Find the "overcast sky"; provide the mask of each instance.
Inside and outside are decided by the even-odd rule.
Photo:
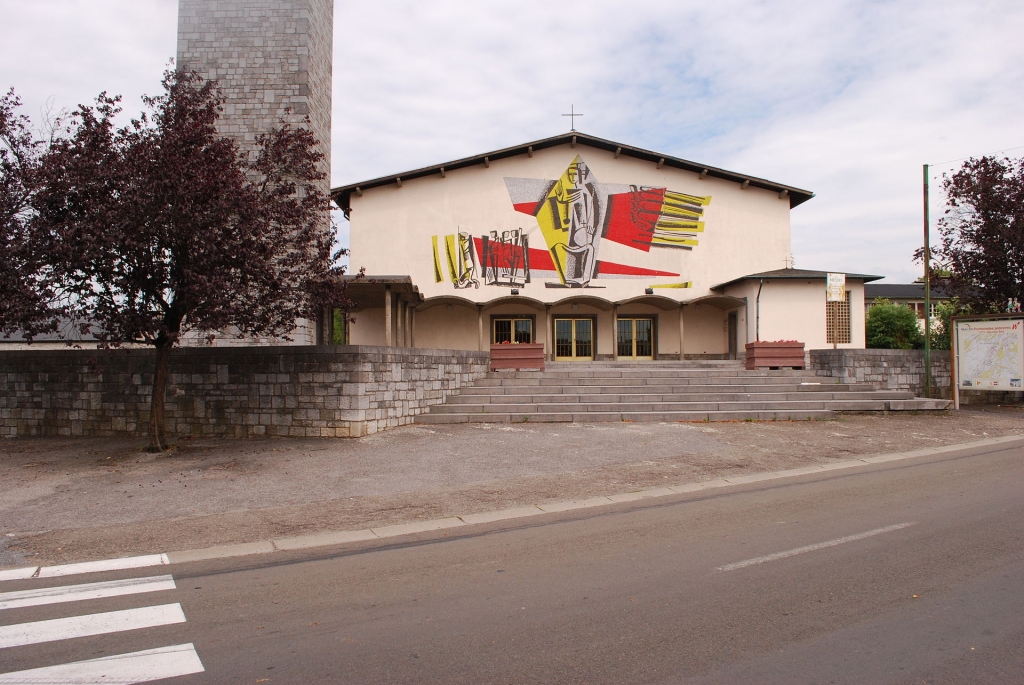
[[[594,135],[811,190],[818,196],[792,212],[794,254],[797,267],[886,275],[889,282],[908,282],[920,273],[910,256],[921,243],[921,165],[1024,146],[1024,2],[1013,1],[771,2],[547,2],[523,0],[514,3],[338,0],[335,11],[333,182],[338,185],[552,136],[567,130],[569,106],[584,114],[576,128]],[[57,110],[92,100],[102,90],[123,95],[128,112],[141,110],[140,95],[157,92],[162,71],[175,52],[177,0],[0,0],[0,88],[15,87],[35,120],[48,103]],[[936,185],[957,163],[937,165]],[[941,211],[942,198],[936,189],[933,216]],[[1023,148],[1006,154],[1024,157]]]

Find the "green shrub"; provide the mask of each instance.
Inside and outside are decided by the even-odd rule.
[[[868,348],[881,349],[920,349],[924,347],[924,336],[919,326],[916,311],[906,306],[892,303],[884,299],[878,299],[868,312],[866,319],[866,340]]]
[[[938,350],[949,350],[951,346],[951,317],[970,313],[970,308],[962,305],[958,298],[953,298],[946,302],[936,303],[936,318],[932,321],[931,340],[931,348]]]

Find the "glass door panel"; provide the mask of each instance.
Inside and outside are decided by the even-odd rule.
[[[579,319],[574,321],[575,327],[575,357],[578,359],[591,359],[593,355],[592,350],[592,321],[589,319]]]
[[[515,327],[515,342],[520,343],[533,343],[532,328],[532,320],[526,319],[518,319],[514,321]]]
[[[555,319],[555,360],[574,361],[592,360],[593,356],[593,321],[589,319]]]
[[[635,319],[635,335],[636,345],[634,357],[653,359],[653,319]]]
[[[496,319],[494,322],[494,344],[510,343],[512,339],[511,330],[512,332],[512,320],[507,320]]]
[[[633,319],[618,319],[617,324],[617,357],[634,357]]]
[[[533,338],[532,329],[533,323],[531,319],[493,319],[493,340],[494,344],[510,343],[514,342],[519,343],[533,343]]]
[[[619,318],[617,324],[617,357],[629,359],[653,359],[653,319],[645,319]]]
[[[562,358],[571,359],[573,356],[573,321],[565,319],[555,319],[555,354],[556,358]]]

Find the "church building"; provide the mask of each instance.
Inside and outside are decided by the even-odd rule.
[[[352,297],[358,302],[338,343],[486,351],[494,343],[544,342],[546,358],[553,361],[739,358],[749,341],[799,340],[808,348],[864,348],[864,283],[882,277],[847,273],[840,297],[826,298],[826,272],[791,269],[790,211],[814,197],[809,191],[571,131],[565,134],[467,158],[335,188],[331,194],[351,223],[351,270],[365,269],[366,277],[347,277]]]

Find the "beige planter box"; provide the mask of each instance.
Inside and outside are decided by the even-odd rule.
[[[760,342],[746,343],[746,369],[791,367],[795,369],[801,369],[805,368],[804,343],[800,342]]]
[[[544,343],[522,343],[518,344],[490,344],[490,370],[505,369],[533,369],[544,370]]]

